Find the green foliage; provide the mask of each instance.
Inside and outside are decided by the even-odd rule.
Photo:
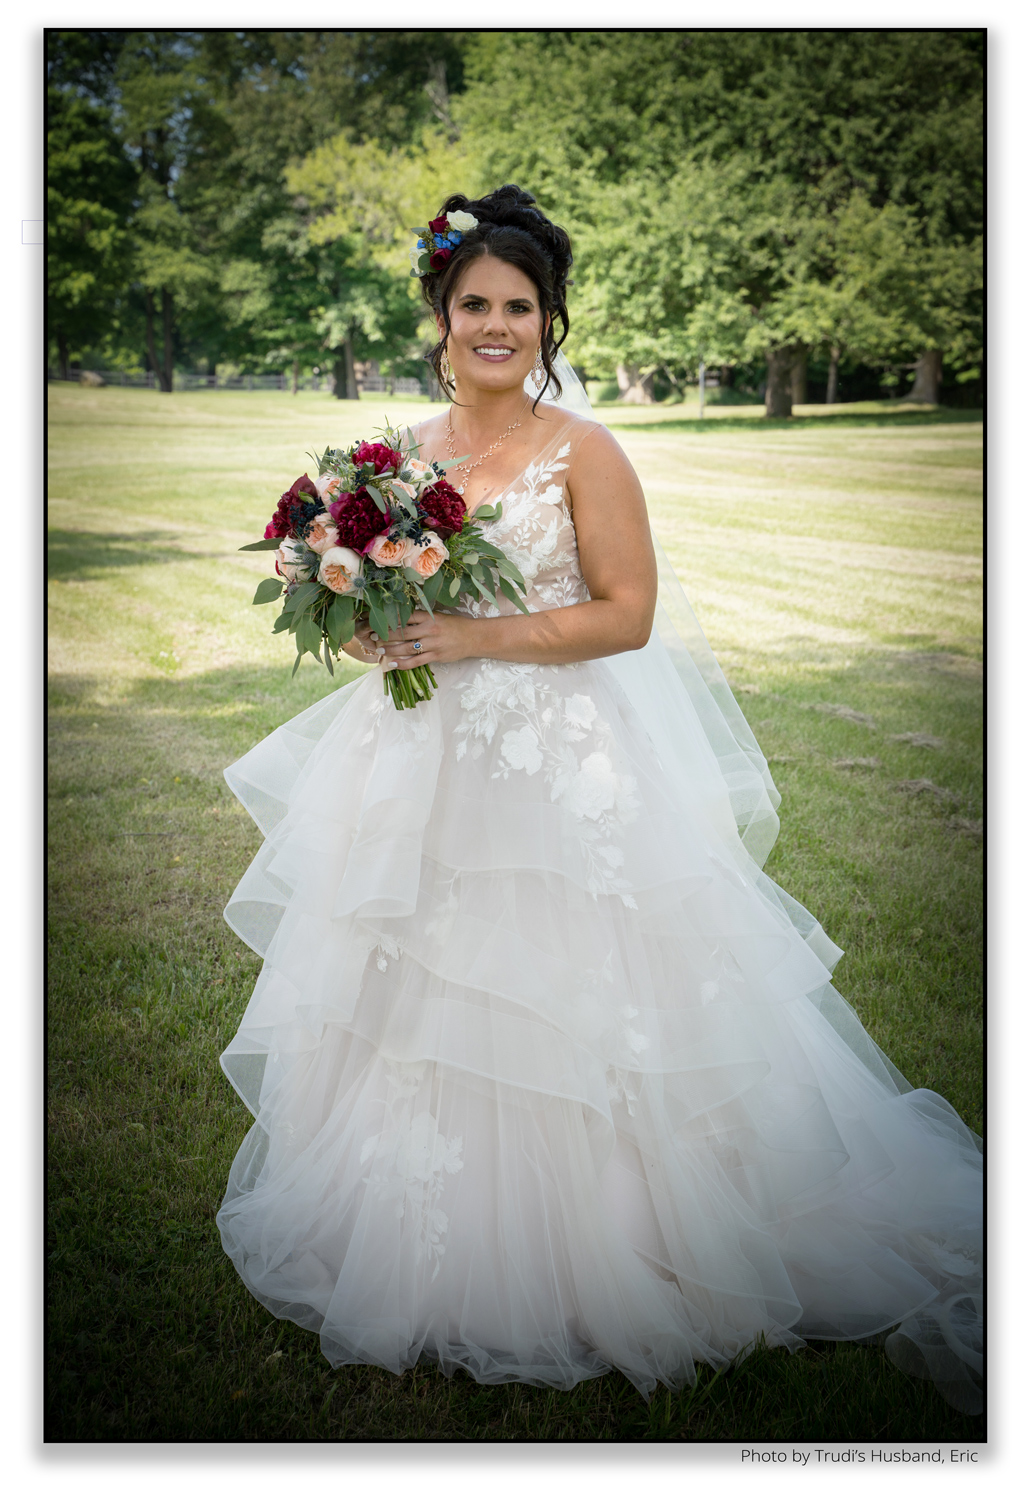
[[[943,348],[950,360],[973,364],[979,355],[982,194],[982,35],[968,32],[493,32],[477,38],[467,56],[467,88],[454,113],[487,181],[522,180],[571,230],[577,253],[571,358],[601,370],[617,362],[640,372],[751,360],[781,346],[836,347],[870,363],[913,359],[923,348]]]
[[[129,238],[126,224],[135,184],[135,172],[121,150],[108,108],[50,85],[47,92],[47,274],[51,328],[62,350],[101,342],[117,323],[119,298],[129,263]]]
[[[576,252],[570,354],[576,366],[649,377],[659,369],[679,386],[698,364],[763,361],[780,349],[806,349],[890,369],[940,348],[952,375],[980,367],[983,33],[970,31],[173,31],[49,32],[52,139],[51,267],[56,331],[64,349],[131,345],[167,366],[177,357],[250,369],[333,363],[339,381],[354,358],[412,370],[427,327],[408,261],[414,230],[455,187],[474,195],[509,179],[529,187],[573,235]]]

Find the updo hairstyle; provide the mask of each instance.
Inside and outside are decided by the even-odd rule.
[[[555,399],[561,395],[561,385],[553,371],[553,361],[568,332],[569,321],[565,298],[572,258],[569,236],[564,229],[554,225],[535,205],[535,197],[513,184],[506,184],[476,201],[461,194],[451,194],[442,204],[440,216],[461,210],[470,213],[479,221],[476,228],[466,232],[443,267],[420,277],[423,296],[434,313],[443,316],[445,331],[450,329],[448,301],[465,268],[475,259],[487,253],[519,269],[533,282],[538,292],[542,329],[540,350],[546,378],[533,406],[551,386]],[[454,392],[440,369],[448,338],[447,331],[426,356],[443,391],[453,401]]]

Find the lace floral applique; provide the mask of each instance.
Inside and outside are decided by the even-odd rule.
[[[360,742],[363,746],[372,742],[379,729],[381,715],[386,699],[381,691],[368,706],[367,710],[370,720],[368,729]]]
[[[553,457],[535,460],[522,474],[518,489],[508,489],[500,497],[503,512],[499,521],[487,524],[487,533],[519,568],[530,589],[525,601],[530,609],[559,607],[589,599],[581,572],[574,529],[564,501],[563,484],[554,477],[566,471],[571,442],[562,445]],[[476,617],[491,617],[508,612],[509,606],[488,604],[484,601],[466,600],[461,609]]]
[[[419,1257],[435,1263],[432,1279],[437,1279],[449,1220],[437,1203],[445,1188],[444,1178],[463,1170],[462,1136],[444,1137],[429,1109],[414,1110],[414,1103],[424,1079],[426,1064],[393,1063],[387,1073],[391,1097],[388,1106],[389,1121],[382,1131],[364,1142],[360,1155],[361,1166],[372,1160],[371,1172],[362,1180],[379,1201],[393,1204],[396,1219],[408,1222],[416,1232]]]
[[[487,661],[481,666],[461,696],[463,716],[454,733],[460,736],[455,753],[459,759],[469,753],[476,759],[501,731],[500,751],[493,777],[507,780],[514,772],[531,776],[542,773],[552,802],[560,804],[575,820],[588,865],[587,889],[593,894],[618,894],[628,907],[637,907],[623,874],[624,852],[613,840],[616,831],[635,818],[638,807],[635,778],[617,768],[613,736],[588,695],[578,693],[562,696],[555,678],[576,669],[572,665],[540,670],[534,665]],[[574,747],[586,743],[590,752],[584,755]]]

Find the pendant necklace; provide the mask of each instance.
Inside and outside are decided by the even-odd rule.
[[[455,486],[459,494],[464,495],[465,483],[470,473],[490,456],[510,434],[520,426],[523,419],[525,410],[529,403],[528,396],[517,420],[511,424],[481,456],[478,460],[467,466],[461,466],[461,472],[462,484]],[[447,446],[451,464],[455,462],[455,453],[452,412],[449,407],[447,429]]]

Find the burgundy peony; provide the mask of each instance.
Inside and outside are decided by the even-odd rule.
[[[338,536],[336,546],[349,548],[358,552],[364,552],[387,524],[385,518],[363,486],[353,493],[343,492],[328,508],[337,526]]]
[[[396,472],[401,466],[403,459],[400,453],[383,444],[362,442],[353,452],[352,460],[356,467],[373,463],[376,474],[380,474],[392,467]]]
[[[461,496],[445,479],[441,479],[425,490],[419,498],[419,503],[435,530],[441,533],[461,532],[463,526],[466,510],[465,502]]]
[[[276,510],[264,533],[264,538],[298,537],[311,512],[308,508],[319,503],[315,483],[304,473],[281,497]]]
[[[451,257],[454,251],[445,248],[433,252],[430,256],[429,262],[431,270],[441,270]]]
[[[442,215],[437,218],[429,222],[429,228],[434,235],[441,235],[445,234],[450,225],[446,215]]]

